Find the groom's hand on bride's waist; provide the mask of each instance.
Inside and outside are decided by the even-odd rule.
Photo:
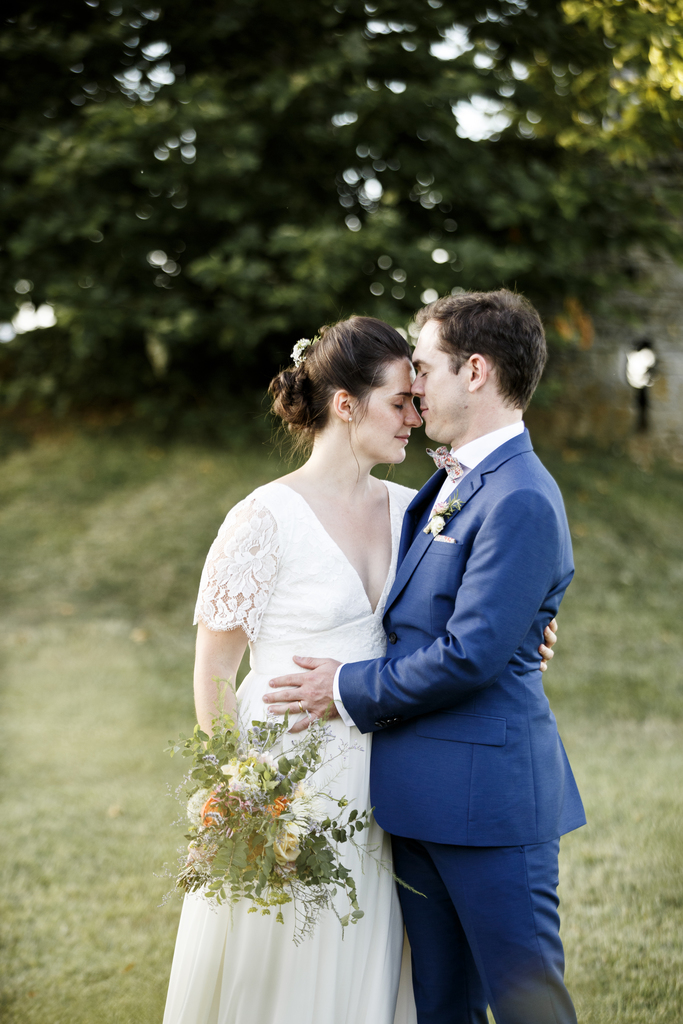
[[[294,732],[304,731],[315,717],[328,719],[339,717],[333,698],[333,689],[335,674],[341,663],[332,659],[311,658],[295,656],[292,660],[307,671],[301,673],[282,676],[270,680],[271,692],[264,695],[263,700],[267,706],[269,714],[282,716],[287,712],[298,717],[289,731]]]

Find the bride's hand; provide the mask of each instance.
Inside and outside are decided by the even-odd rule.
[[[548,667],[548,663],[554,656],[553,648],[557,641],[557,636],[558,624],[555,617],[544,630],[544,642],[539,646],[539,650],[542,660],[540,664],[541,671],[545,672]]]

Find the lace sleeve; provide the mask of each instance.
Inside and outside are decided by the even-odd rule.
[[[269,510],[254,499],[245,499],[233,508],[226,518],[209,551],[202,575],[194,620],[195,624],[200,621],[212,630],[224,631],[242,628],[251,642],[256,639],[264,612],[277,577],[279,545],[276,521]]]

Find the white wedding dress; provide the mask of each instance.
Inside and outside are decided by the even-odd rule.
[[[292,904],[284,907],[285,926],[270,917],[247,913],[249,904],[237,904],[232,913],[227,906],[217,908],[197,893],[184,898],[163,1024],[416,1024],[409,956],[395,884],[391,874],[390,838],[374,823],[359,835],[370,854],[361,859],[349,843],[340,850],[357,884],[359,905],[366,916],[343,932],[333,911],[324,911],[312,936],[294,945]],[[231,510],[210,550],[202,577],[195,619],[216,631],[242,627],[249,639],[251,669],[237,693],[243,721],[266,718],[262,698],[272,677],[300,670],[291,660],[294,654],[331,657],[344,662],[384,656],[386,639],[382,624],[384,606],[394,578],[403,514],[415,491],[387,481],[392,535],[392,563],[382,596],[373,612],[359,576],[304,499],[284,483],[271,483],[259,488]],[[329,723],[334,735],[329,745],[353,744],[327,786],[334,797],[346,796],[358,810],[370,809],[369,774],[371,739],[336,718]],[[340,902],[340,913],[347,913],[348,905]]]

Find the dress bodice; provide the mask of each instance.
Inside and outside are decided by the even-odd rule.
[[[263,674],[290,671],[292,654],[333,657],[339,660],[357,660],[384,655],[386,640],[382,624],[384,608],[395,574],[403,512],[416,492],[387,480],[393,548],[390,569],[378,605],[373,611],[359,575],[302,496],[287,485],[276,481],[260,487],[233,508],[227,516],[209,552],[201,580],[195,618],[214,631],[242,628],[250,640],[252,672]]]

